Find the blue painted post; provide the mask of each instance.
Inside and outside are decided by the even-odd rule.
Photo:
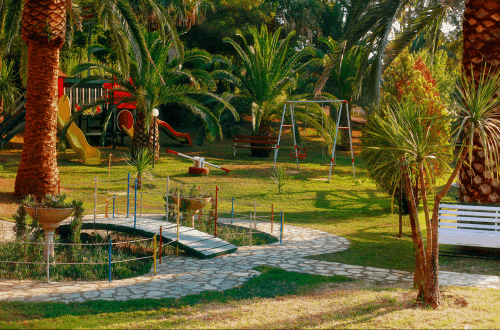
[[[129,216],[129,205],[130,189],[130,173],[128,173],[127,188],[127,219]]]
[[[109,242],[109,282],[111,282],[112,274],[112,242],[110,237]]]
[[[281,211],[281,218],[280,223],[281,221],[280,232],[280,244],[282,244],[283,232],[283,211]]]
[[[231,224],[233,224],[233,220],[234,208],[234,196],[232,199],[232,203],[231,218]]]
[[[137,205],[137,177],[135,180],[135,187],[134,204],[134,229],[136,229],[136,221]]]
[[[113,198],[113,219],[115,216],[115,202],[116,196],[114,193]]]

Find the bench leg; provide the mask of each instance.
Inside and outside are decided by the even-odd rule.
[[[235,159],[236,151],[237,148],[233,146],[234,151],[233,155],[233,159],[234,157]]]

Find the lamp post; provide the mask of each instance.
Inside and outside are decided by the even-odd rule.
[[[153,140],[153,170],[155,166],[156,156],[156,132],[157,122],[157,118],[159,114],[159,110],[155,108],[152,111],[152,115],[154,120],[153,129],[154,129]]]

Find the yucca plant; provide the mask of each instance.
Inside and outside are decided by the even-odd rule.
[[[439,261],[438,236],[438,221],[433,219],[438,219],[440,202],[447,193],[468,156],[470,160],[475,149],[479,148],[484,154],[486,169],[498,176],[500,160],[499,150],[500,132],[500,87],[496,84],[500,77],[500,71],[483,70],[479,84],[464,79],[458,88],[455,111],[456,115],[448,117],[440,117],[430,114],[423,116],[423,111],[413,103],[397,104],[392,108],[383,110],[381,114],[372,114],[371,119],[372,123],[365,133],[370,138],[377,142],[364,151],[372,155],[366,160],[371,163],[371,175],[384,177],[393,182],[403,180],[410,211],[410,221],[416,254],[416,264],[415,283],[419,288],[419,297],[423,297],[425,301],[435,307],[440,306],[441,298],[438,281]],[[431,217],[427,200],[427,186],[434,183],[434,173],[433,169],[436,165],[445,166],[450,163],[450,152],[457,144],[443,144],[443,139],[436,139],[434,135],[440,133],[443,122],[453,122],[453,129],[449,132],[455,134],[455,140],[461,137],[463,143],[458,145],[461,149],[455,166],[442,190],[434,197],[434,206]],[[418,173],[419,184],[427,230],[427,240],[425,249],[419,226],[417,207],[412,182]]]
[[[277,185],[278,189],[278,193],[281,194],[282,190],[282,187],[288,183],[288,179],[286,175],[286,167],[283,165],[278,165],[273,169],[271,177],[270,177],[273,182]]]
[[[151,167],[153,163],[153,156],[151,152],[148,148],[139,148],[137,149],[133,149],[122,159],[130,166],[134,167],[135,171],[135,176],[137,179],[137,188],[140,189],[142,188],[142,178],[148,178],[152,177],[151,171]]]

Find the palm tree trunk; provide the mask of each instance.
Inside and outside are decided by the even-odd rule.
[[[143,149],[149,148],[149,143],[150,137],[146,128],[146,116],[144,112],[139,109],[137,109],[136,119],[134,123],[134,133],[132,142],[133,152]]]
[[[481,71],[483,65],[492,69],[498,69],[500,65],[500,3],[496,0],[470,0],[465,3],[465,8],[463,26],[463,55],[462,62],[463,72],[466,78],[471,82],[473,78],[478,83]],[[459,193],[460,200],[467,203],[500,203],[500,182],[494,178],[485,168],[484,152],[476,147],[473,151],[473,159],[469,160],[472,166],[462,167],[459,174],[459,179],[461,186]],[[475,146],[479,148],[478,139],[474,139]]]
[[[28,79],[26,109],[26,124],[23,149],[15,183],[15,194],[21,196],[31,194],[40,199],[48,193],[56,193],[59,179],[59,174],[57,166],[56,140],[57,124],[57,84],[59,64],[59,53],[64,41],[66,26],[66,5],[65,0],[25,0],[22,19],[22,36],[28,47]]]

